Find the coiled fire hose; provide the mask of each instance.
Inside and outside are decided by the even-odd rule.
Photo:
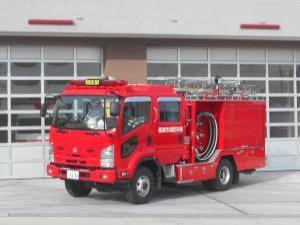
[[[199,113],[197,116],[196,126],[201,126],[200,122],[202,117],[206,117],[208,119],[209,125],[209,140],[207,145],[205,149],[200,149],[203,147],[201,146],[196,146],[195,149],[195,154],[196,160],[200,162],[208,160],[214,153],[215,152],[218,138],[218,127],[217,122],[213,114],[209,112],[206,111]],[[196,138],[199,139],[201,138],[200,135],[196,133]]]

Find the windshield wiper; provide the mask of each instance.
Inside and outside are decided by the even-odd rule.
[[[85,113],[82,117],[78,114],[79,118],[80,116],[79,120],[82,121],[84,120],[87,115],[89,111],[89,108],[90,102],[87,102],[86,106]]]
[[[67,123],[65,122],[66,121],[62,122],[63,123],[59,126],[57,131],[60,132],[64,129],[67,129],[63,126]]]

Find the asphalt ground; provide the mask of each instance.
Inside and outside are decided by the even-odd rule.
[[[239,184],[224,192],[217,192],[207,191],[202,187],[201,183],[180,185],[174,188],[164,188],[156,193],[152,201],[144,205],[134,205],[127,202],[123,193],[116,192],[102,193],[95,190],[86,198],[74,198],[68,195],[64,188],[63,180],[54,179],[0,180],[0,225],[9,224],[69,224],[73,225],[82,224],[129,224],[133,225],[162,224],[221,224],[295,224],[300,225],[300,171],[291,171],[289,172],[257,172],[250,175],[241,175]]]

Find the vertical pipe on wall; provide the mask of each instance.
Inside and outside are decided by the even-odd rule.
[[[295,50],[293,52],[293,72],[294,70],[293,79],[294,95],[294,120],[295,138],[297,141],[298,137],[298,127],[297,125],[298,121],[297,100],[297,73],[296,58],[296,54],[297,54]],[[297,146],[298,148],[298,145]]]
[[[12,178],[13,174],[13,162],[12,164],[13,159],[11,143],[12,134],[11,136],[11,47],[9,44],[7,51],[7,95],[8,93],[7,100],[7,106],[8,124],[8,130],[7,128],[8,136],[8,142],[10,154],[10,175]]]

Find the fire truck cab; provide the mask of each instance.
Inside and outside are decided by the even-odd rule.
[[[151,198],[155,189],[159,189],[163,184],[177,184],[202,181],[206,189],[221,191],[229,189],[233,183],[238,183],[240,172],[248,172],[265,166],[265,101],[235,89],[234,93],[222,92],[222,85],[217,82],[207,87],[191,87],[187,82],[184,89],[183,81],[176,85],[160,85],[130,84],[122,80],[98,79],[100,80],[72,81],[56,99],[56,103],[53,111],[49,142],[49,154],[50,162],[47,166],[47,175],[65,180],[65,186],[68,193],[75,197],[87,196],[93,188],[102,191],[117,189],[125,192],[128,201],[136,204],[147,203]],[[47,105],[41,105],[41,116],[45,117],[47,112]]]

